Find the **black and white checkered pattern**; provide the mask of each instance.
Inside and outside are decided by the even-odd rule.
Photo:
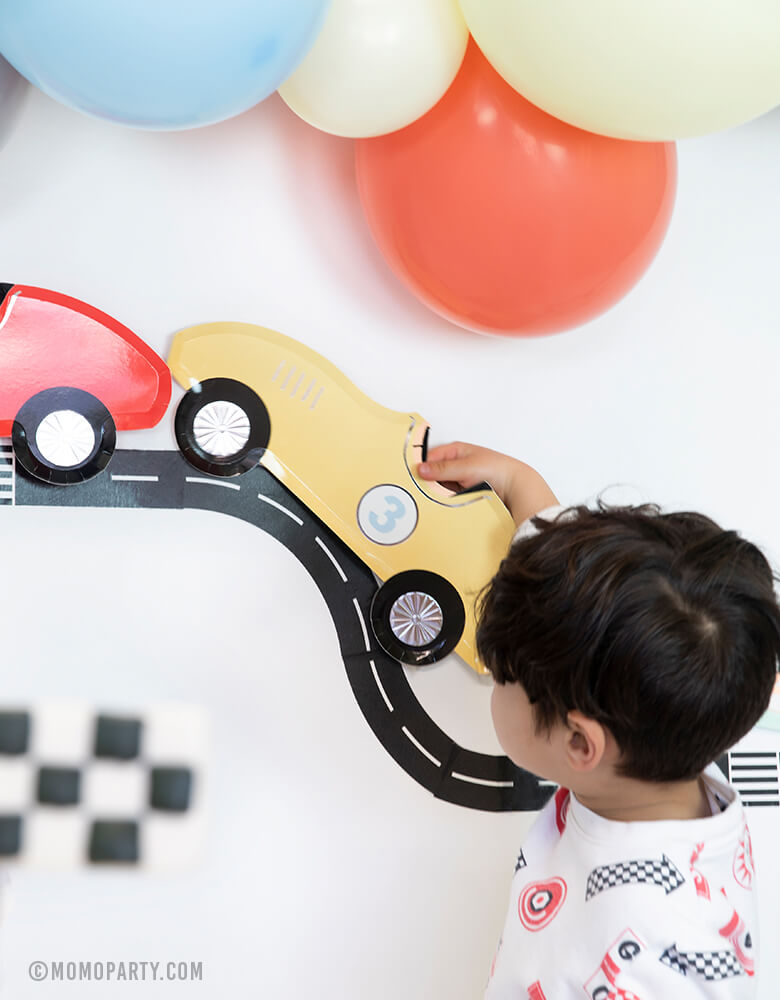
[[[593,870],[588,878],[586,890],[586,901],[607,889],[622,885],[647,883],[662,887],[667,895],[686,882],[682,874],[665,854],[662,859],[634,860],[601,866]]]
[[[0,440],[0,506],[11,506],[15,504],[15,457],[12,446],[7,440]]]
[[[48,702],[31,709],[0,705],[0,862],[59,868],[113,862],[154,869],[186,866],[198,857],[202,835],[202,788],[206,750],[205,718],[198,707],[170,704],[154,706],[142,712],[97,712],[89,705],[70,702]]]
[[[726,777],[737,789],[746,807],[780,807],[780,759],[777,750],[758,750],[756,751],[730,751],[722,755],[717,762]]]
[[[685,976],[690,972],[699,977],[709,981],[718,981],[739,976],[744,974],[744,970],[737,957],[733,951],[727,950],[712,952],[680,952],[674,944],[661,955],[660,961]]]

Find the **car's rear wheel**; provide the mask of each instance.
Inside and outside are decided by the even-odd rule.
[[[456,589],[443,577],[426,570],[410,570],[395,575],[379,587],[371,605],[371,623],[378,641],[385,651],[402,662],[419,665],[438,661],[453,651],[462,636],[465,623],[465,612],[463,602]]]
[[[59,485],[69,485],[83,482],[95,476],[108,465],[116,445],[116,427],[110,412],[98,398],[83,390],[71,387],[58,387],[41,391],[29,399],[19,410],[12,427],[12,442],[18,463],[31,475],[43,481]]]
[[[258,395],[243,383],[227,378],[207,379],[188,390],[177,408],[175,419],[175,432],[178,445],[184,456],[195,468],[211,475],[227,477],[236,476],[256,466],[260,460],[270,439],[270,420],[267,409]]]

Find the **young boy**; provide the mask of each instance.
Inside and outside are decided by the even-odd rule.
[[[698,513],[661,514],[655,506],[561,510],[552,491],[533,469],[509,457],[472,445],[454,444],[431,449],[419,474],[463,488],[488,480],[520,526],[511,549],[479,603],[477,641],[480,657],[493,675],[492,716],[501,745],[513,762],[561,786],[530,829],[517,862],[507,918],[487,987],[486,1000],[676,1000],[756,996],[757,914],[750,838],[741,802],[712,761],[752,728],[768,706],[780,652],[780,615],[769,564],[756,547]]]

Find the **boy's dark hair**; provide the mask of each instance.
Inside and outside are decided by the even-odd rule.
[[[598,509],[572,508],[551,521],[534,518],[537,534],[517,540],[478,602],[477,650],[497,683],[520,682],[532,704],[537,731],[547,731],[575,708],[609,728],[621,751],[619,774],[648,781],[665,782],[692,779],[749,730],[766,710],[775,680],[780,649],[780,616],[771,567],[757,547],[699,513],[661,513],[656,505],[611,508],[599,502]]]

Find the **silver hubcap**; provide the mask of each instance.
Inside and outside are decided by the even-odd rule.
[[[404,593],[394,603],[390,611],[390,627],[397,639],[410,646],[425,646],[435,640],[441,631],[443,623],[443,614],[440,606],[430,595],[417,591]]]
[[[227,457],[238,453],[246,444],[250,437],[251,425],[248,416],[242,408],[230,401],[214,401],[204,405],[196,414],[193,423],[193,432],[196,444],[206,453],[215,457]]]
[[[95,433],[89,422],[83,415],[72,410],[58,410],[50,413],[42,420],[37,429],[35,439],[37,449],[48,464],[64,468],[75,467],[86,461],[93,452],[96,442]]]

